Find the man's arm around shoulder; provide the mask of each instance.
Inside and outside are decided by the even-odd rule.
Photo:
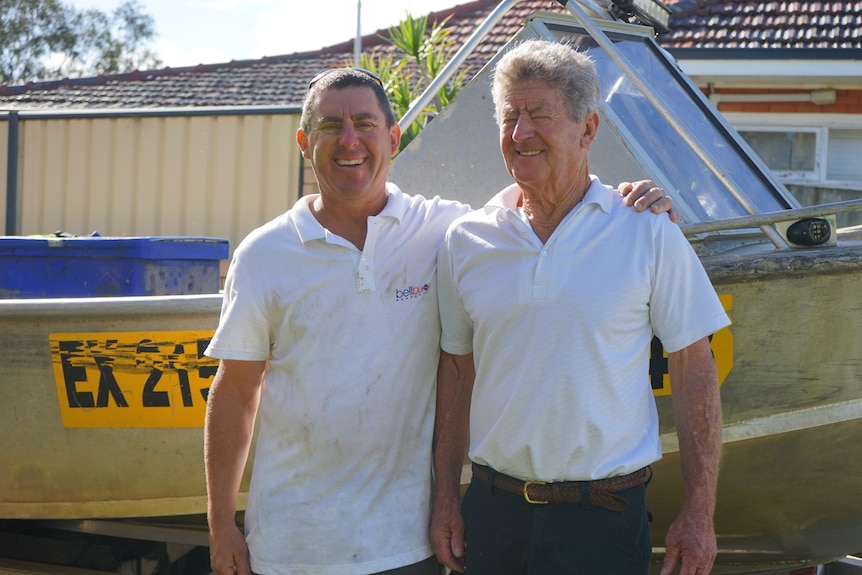
[[[255,419],[266,361],[252,361],[222,360],[208,395],[204,434],[211,566],[216,575],[251,575],[248,550],[245,540],[235,521],[238,494],[252,439]]]
[[[713,522],[721,449],[721,433],[722,429],[721,408],[717,372],[707,337],[681,350],[669,354],[669,368],[672,391],[672,402],[677,431],[684,486],[684,498],[682,508],[670,527],[666,537],[666,553],[661,575],[669,575],[681,561],[680,575],[705,575],[710,572],[717,553],[717,545]]]
[[[434,479],[433,507],[430,534],[435,553],[439,561],[454,571],[463,573],[466,563],[464,536],[464,523],[460,513],[460,478],[462,466],[466,458],[469,442],[469,420],[471,397],[475,372],[472,354],[454,355],[441,351],[437,383],[437,400],[433,447]]]

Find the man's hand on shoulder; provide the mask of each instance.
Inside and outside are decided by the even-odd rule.
[[[624,198],[625,205],[633,208],[639,212],[644,211],[649,208],[652,213],[656,214],[667,213],[672,222],[678,223],[682,217],[674,207],[671,199],[662,187],[658,187],[653,180],[643,180],[632,183],[628,182],[621,182],[618,186],[618,191]]]

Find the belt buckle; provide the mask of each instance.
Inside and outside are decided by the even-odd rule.
[[[528,493],[528,487],[531,485],[546,485],[547,483],[543,481],[525,481],[523,487],[523,494],[524,498],[528,503],[535,504],[548,504],[548,501],[540,501],[531,499]]]

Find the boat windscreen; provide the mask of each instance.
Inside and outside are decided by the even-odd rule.
[[[594,59],[602,82],[603,120],[610,122],[632,154],[657,171],[652,177],[675,191],[675,198],[685,202],[695,220],[709,221],[763,212],[772,212],[794,207],[786,199],[791,196],[778,182],[765,173],[762,162],[753,158],[753,152],[732,127],[718,117],[718,113],[706,99],[684,80],[672,61],[648,38],[615,33],[608,36],[642,81],[663,105],[657,107],[610,57],[608,53],[584,32],[562,27],[549,27],[559,40],[585,50]]]

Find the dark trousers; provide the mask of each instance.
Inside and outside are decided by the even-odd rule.
[[[466,522],[467,574],[475,575],[646,575],[649,570],[651,547],[648,514],[645,501],[645,485],[618,492],[630,505],[625,512],[616,512],[588,504],[553,503],[542,505],[528,503],[522,496],[496,489],[474,477],[462,501],[462,514]]]
[[[434,556],[429,558],[418,563],[395,569],[385,571],[374,575],[440,575],[442,572],[441,566]]]

